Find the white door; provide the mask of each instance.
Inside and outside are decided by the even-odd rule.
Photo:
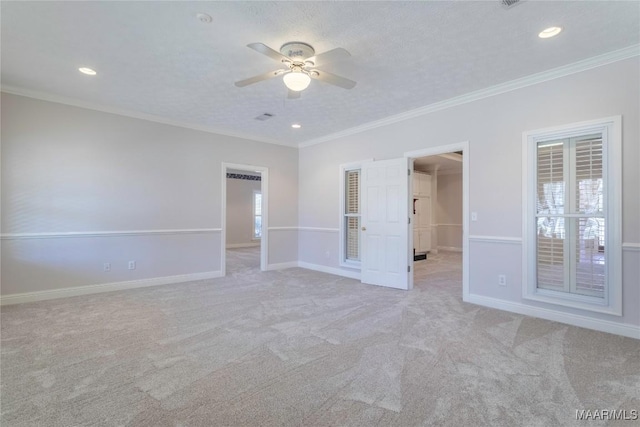
[[[408,254],[413,252],[409,247],[409,205],[411,201],[409,197],[409,158],[396,159],[363,163],[362,170],[361,192],[362,198],[362,225],[361,281],[365,283],[401,289],[410,289],[409,267],[413,263]]]

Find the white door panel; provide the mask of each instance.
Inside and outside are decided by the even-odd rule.
[[[362,282],[365,283],[401,289],[410,289],[408,266],[411,265],[409,255],[409,193],[408,158],[397,159],[365,163],[362,167],[362,238]]]

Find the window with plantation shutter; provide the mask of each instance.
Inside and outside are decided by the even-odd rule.
[[[528,232],[525,236],[525,256],[526,267],[524,297],[550,302],[561,302],[565,305],[616,314],[621,313],[620,256],[620,188],[614,184],[619,181],[620,157],[619,123],[614,118],[610,121],[591,123],[573,128],[567,127],[556,130],[525,133],[527,147],[525,154],[527,193],[525,204],[525,217]]]
[[[360,169],[350,170],[345,171],[345,208],[344,217],[346,233],[345,238],[345,247],[346,251],[345,255],[345,259],[351,261],[360,261],[360,201],[359,197],[360,187]]]
[[[565,272],[565,262],[564,251],[565,247],[564,210],[565,195],[563,142],[554,142],[550,143],[539,143],[537,153],[537,273],[538,287],[562,290],[566,281]]]
[[[360,269],[361,263],[361,204],[360,197],[361,175],[361,162],[345,164],[340,166],[340,231],[339,264],[344,267]]]
[[[539,142],[537,148],[537,283],[539,288],[600,297],[604,297],[605,248],[604,243],[604,196],[602,157],[602,135],[595,134],[586,136],[560,140]]]

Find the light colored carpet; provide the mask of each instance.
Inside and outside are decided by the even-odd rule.
[[[408,292],[363,285],[357,281],[298,268],[260,273],[256,249],[229,250],[229,274],[226,278],[1,307],[1,426],[343,426],[491,425],[516,426],[605,425],[604,421],[575,421],[576,409],[640,409],[640,341],[471,305],[461,302],[461,254],[445,252],[418,263],[416,289]]]

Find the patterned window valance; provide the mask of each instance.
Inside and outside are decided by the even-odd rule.
[[[257,181],[261,181],[261,176],[232,173],[227,173],[227,178],[236,179],[248,180]]]

